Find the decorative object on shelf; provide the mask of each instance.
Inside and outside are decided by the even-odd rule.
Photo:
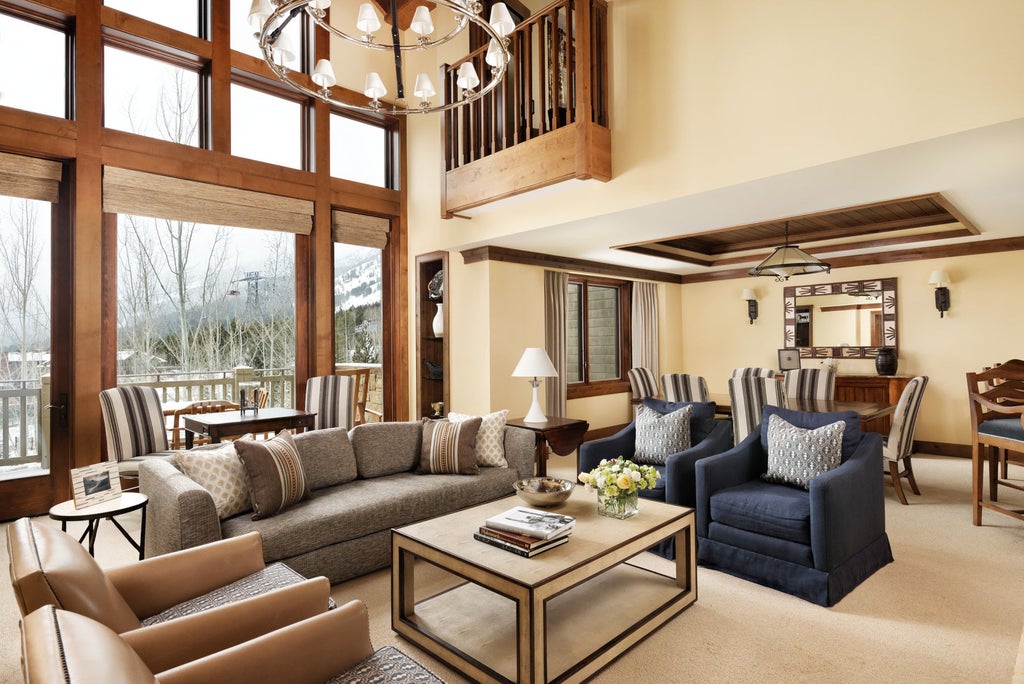
[[[426,362],[428,377],[433,380],[443,380],[443,365],[441,364],[432,362],[428,360]]]
[[[431,279],[428,283],[427,287],[428,299],[435,301],[439,301],[443,299],[444,283],[444,270],[439,270]]]
[[[541,348],[527,348],[523,354],[512,374],[513,377],[532,377],[531,383],[533,391],[531,406],[523,421],[530,423],[543,423],[547,420],[540,406],[538,394],[538,387],[540,383],[539,377],[557,377],[557,372],[545,350]]]
[[[480,16],[483,6],[479,0],[432,0],[432,4],[446,8],[452,16],[440,22],[443,27],[451,26],[450,32],[433,39],[434,22],[426,6],[417,7],[408,29],[419,37],[412,43],[402,43],[399,28],[394,18],[397,14],[397,0],[390,0],[390,14],[383,19],[391,21],[390,40],[378,44],[373,34],[383,26],[371,2],[362,3],[355,17],[343,17],[337,14],[328,20],[326,11],[332,4],[331,0],[254,0],[248,19],[266,62],[279,79],[294,89],[342,109],[396,115],[445,111],[471,103],[494,89],[504,77],[510,58],[508,37],[516,26],[505,4],[499,1],[492,6],[489,23]],[[363,57],[355,53],[364,50],[393,53],[395,66],[396,100],[391,106],[380,101],[388,92],[379,73],[367,72],[363,88],[355,88],[371,99],[367,105],[355,104],[343,95],[334,98],[331,88],[338,83],[331,62],[325,59],[318,60],[310,77],[317,90],[302,84],[306,77],[295,78],[288,65],[295,62],[297,55],[282,32],[298,14],[303,14],[333,37],[331,53],[335,60],[344,61],[347,72],[352,64],[362,63]],[[461,98],[435,104],[429,100],[438,93],[428,75],[420,72],[415,78],[413,94],[420,101],[406,104],[402,53],[406,51],[434,49],[451,41],[470,24],[478,26],[491,40],[484,60],[490,68],[490,81],[477,91],[481,81],[470,57],[463,58],[457,72],[457,83]],[[450,56],[436,58],[433,63],[450,63]]]
[[[898,367],[898,360],[895,348],[889,347],[881,347],[878,351],[875,361],[876,368],[878,375],[888,376],[895,375]]]
[[[587,472],[581,472],[578,477],[589,491],[598,491],[598,514],[620,519],[632,517],[638,513],[638,492],[643,489],[654,488],[661,474],[652,466],[637,464],[620,456],[614,460],[602,459],[597,468]]]
[[[831,265],[821,261],[802,250],[796,245],[790,245],[788,241],[789,235],[789,224],[788,220],[785,224],[785,238],[784,245],[776,248],[774,252],[765,259],[757,266],[748,271],[748,275],[755,276],[773,276],[777,282],[787,281],[790,276],[816,273],[829,272]]]
[[[940,314],[940,318],[944,317],[944,313],[950,309],[950,295],[948,286],[950,282],[949,274],[944,271],[938,270],[932,272],[929,278],[928,285],[935,285],[935,305]]]
[[[758,304],[755,291],[749,288],[743,290],[741,294],[741,299],[746,300],[748,305],[748,316],[749,322],[752,326],[754,322],[758,317]]]
[[[258,391],[260,387],[260,383],[255,381],[238,382],[239,400],[240,411],[243,416],[248,412],[252,412],[254,415],[258,415],[259,406],[258,397]]]
[[[439,419],[444,417],[444,401],[438,401],[436,402],[432,402],[430,405],[434,413],[430,417]]]
[[[436,338],[437,337],[442,337],[444,333],[444,328],[443,303],[439,302],[436,305],[437,309],[435,315],[432,320],[432,330]]]
[[[532,506],[548,507],[563,503],[570,495],[575,485],[571,480],[549,477],[535,477],[518,480],[514,486],[517,495],[521,497],[526,503]]]
[[[834,372],[837,372],[838,368],[838,360],[832,357],[827,357],[821,361],[821,365],[823,369]]]

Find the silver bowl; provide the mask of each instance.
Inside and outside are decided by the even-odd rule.
[[[564,502],[570,495],[575,483],[569,480],[551,477],[535,477],[518,480],[514,486],[517,494],[531,506],[545,507],[558,505]]]

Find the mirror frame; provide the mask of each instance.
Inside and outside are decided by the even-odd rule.
[[[868,293],[881,293],[883,335],[884,347],[898,349],[897,322],[897,278],[884,278],[886,279],[850,281],[827,284],[788,286],[784,288],[784,348],[798,348],[801,358],[875,358],[882,347],[876,346],[850,346],[796,347],[796,298],[821,295]]]

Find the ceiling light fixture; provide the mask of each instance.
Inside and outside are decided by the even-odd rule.
[[[757,266],[748,271],[749,276],[773,276],[777,282],[787,281],[790,276],[817,273],[829,273],[831,265],[821,261],[802,250],[796,245],[789,245],[789,223],[788,220],[785,224],[785,240],[784,245],[776,248],[774,252]]]
[[[515,24],[505,4],[499,1],[492,6],[489,23],[481,17],[482,3],[477,0],[431,0],[434,4],[448,9],[452,14],[451,31],[433,39],[434,23],[426,6],[416,7],[409,29],[417,36],[414,43],[403,43],[398,26],[392,25],[388,42],[377,43],[373,32],[381,28],[381,21],[371,3],[362,3],[353,22],[353,32],[349,33],[328,22],[326,12],[332,0],[253,0],[249,18],[265,60],[280,80],[296,90],[343,109],[397,115],[446,111],[475,101],[495,88],[504,76],[510,59],[508,35],[514,30]],[[338,83],[330,60],[318,60],[310,79],[319,89],[308,88],[285,63],[294,59],[294,53],[282,32],[292,19],[304,11],[317,25],[348,44],[374,51],[388,51],[394,54],[397,96],[393,105],[382,102],[387,90],[378,72],[367,72],[362,92],[371,102],[362,105],[334,97],[331,88]],[[420,101],[409,106],[405,101],[402,51],[431,49],[447,43],[457,36],[471,23],[481,28],[491,38],[484,62],[490,67],[490,80],[478,90],[481,81],[472,62],[466,57],[459,66],[457,76],[458,96],[451,102],[432,103],[430,99],[437,93],[428,75],[422,72],[416,76],[413,94]],[[397,17],[397,1],[390,0],[390,17]]]

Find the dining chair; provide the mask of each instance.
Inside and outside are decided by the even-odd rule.
[[[903,505],[908,504],[901,482],[901,478],[906,478],[914,494],[921,495],[913,473],[911,458],[913,450],[913,438],[919,409],[928,380],[928,376],[918,376],[911,379],[905,387],[898,401],[893,415],[890,433],[884,441],[882,453],[898,498]]]
[[[756,377],[771,378],[775,377],[776,373],[774,369],[753,367],[734,368],[731,377]]]
[[[336,371],[335,376],[347,376],[353,378],[353,401],[355,414],[353,420],[353,425],[359,425],[367,422],[367,413],[375,417],[377,422],[383,422],[382,412],[367,408],[369,388],[372,372],[372,368],[357,368],[353,369],[344,369]]]
[[[1004,451],[1024,452],[1024,360],[1014,359],[979,373],[966,373],[972,423],[972,489],[973,525],[982,525],[982,511],[987,508],[1024,521],[1024,516],[1019,509],[998,505],[998,487],[1003,486],[1024,492],[1024,486],[1005,478],[1000,478],[997,462]],[[988,464],[989,498],[985,499],[983,490],[984,466],[986,459]]]
[[[339,427],[350,429],[354,426],[354,393],[355,381],[350,375],[327,375],[307,378],[305,409],[308,413],[315,413],[314,429],[334,428]]]
[[[99,394],[101,413],[105,431],[108,460],[117,463],[120,476],[133,479],[138,479],[138,465],[141,459],[153,457],[168,457],[174,453],[169,448],[167,431],[160,397],[156,387],[130,385],[102,390]]]
[[[789,370],[783,372],[783,381],[785,396],[804,399],[831,400],[835,399],[835,370],[806,368]]]
[[[732,422],[734,438],[734,444],[738,444],[758,427],[761,421],[762,409],[765,405],[784,406],[784,400],[781,384],[772,377],[742,376],[729,378],[728,383],[732,413]]]
[[[648,398],[658,398],[658,386],[656,378],[654,374],[650,369],[643,367],[636,367],[628,370],[627,374],[630,384],[632,395],[632,403],[637,404]]]
[[[180,417],[187,414],[191,415],[223,412],[233,410],[239,410],[240,405],[226,400],[200,400],[176,409],[173,413],[171,429],[171,448],[178,451],[184,447],[183,440],[184,430],[180,422]],[[193,447],[209,443],[209,439],[201,435],[194,435]]]
[[[1004,479],[1008,478],[1009,451],[1005,449],[998,449],[997,458],[999,462],[1000,473],[999,477]],[[990,389],[1004,381],[1000,378],[991,378],[985,382],[985,386]],[[983,368],[984,371],[988,371],[1001,364],[997,363]]]
[[[662,374],[661,379],[663,393],[666,401],[673,402],[705,402],[709,400],[709,393],[707,383],[704,377],[690,374],[675,373],[671,374]]]

